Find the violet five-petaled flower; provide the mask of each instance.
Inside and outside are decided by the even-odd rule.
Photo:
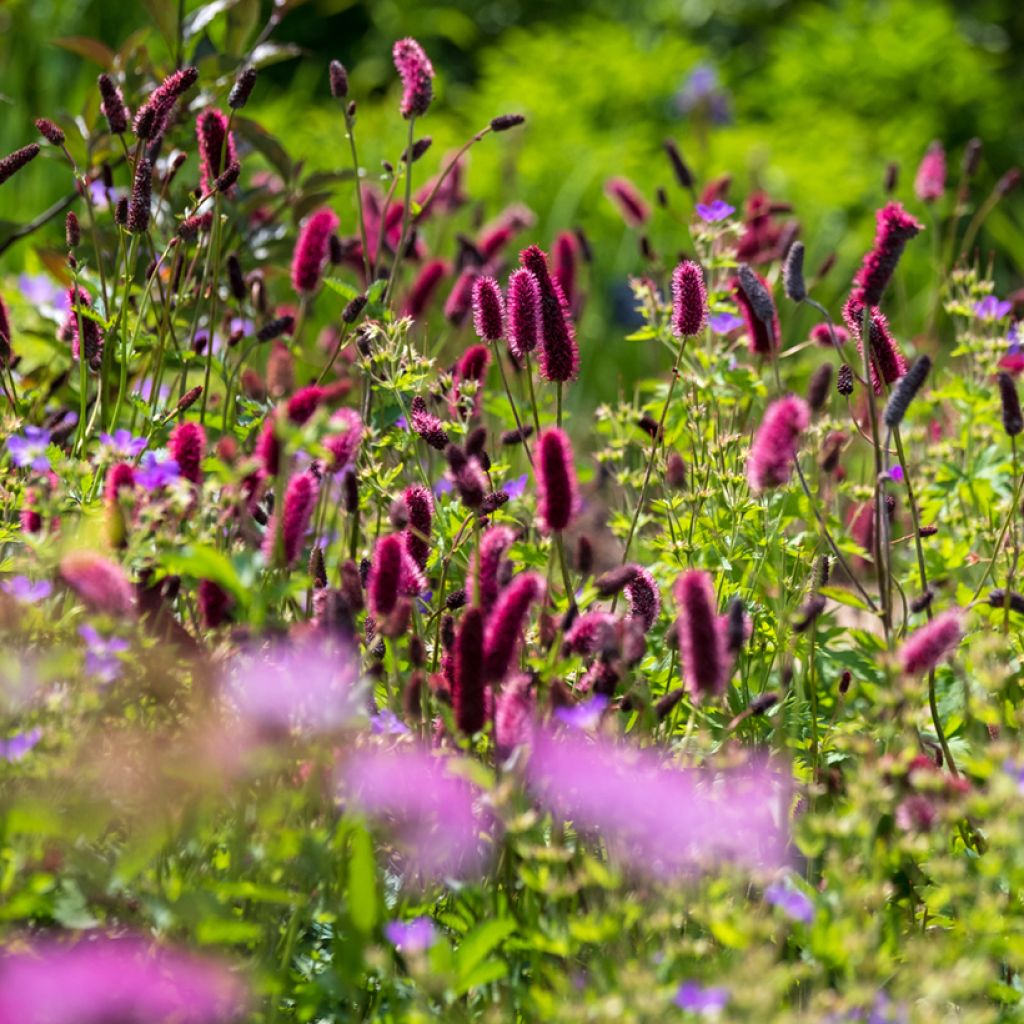
[[[131,431],[125,428],[119,428],[112,434],[106,432],[100,433],[100,441],[114,455],[121,458],[136,458],[144,452],[148,443],[144,436],[134,436]]]
[[[553,716],[560,722],[573,729],[587,731],[594,729],[600,722],[602,714],[609,704],[609,698],[602,694],[596,694],[588,700],[574,705],[556,708]]]
[[[51,437],[50,431],[36,426],[29,425],[24,428],[24,435],[10,435],[6,441],[6,446],[15,464],[20,467],[29,467],[43,473],[50,468],[50,461],[47,452]]]
[[[426,917],[418,917],[408,922],[396,921],[391,921],[384,926],[384,933],[389,942],[404,953],[413,954],[422,952],[430,948],[435,940],[435,930],[432,920]]]
[[[719,1013],[729,1001],[729,991],[722,987],[705,987],[692,980],[681,983],[674,1000],[675,1005],[681,1009],[700,1016],[710,1016]]]
[[[765,889],[764,896],[767,902],[778,909],[790,919],[807,925],[813,921],[815,914],[815,907],[813,902],[806,894],[780,881],[771,884]]]
[[[7,737],[0,737],[0,760],[12,763],[22,760],[42,739],[42,730],[37,727],[30,730]]]
[[[714,333],[723,335],[729,333],[744,324],[743,318],[727,312],[710,315],[708,323]]]
[[[150,451],[144,455],[136,472],[136,480],[138,484],[147,490],[157,490],[177,480],[181,474],[177,461],[165,454],[160,454]]]
[[[1000,300],[995,296],[989,295],[974,304],[974,313],[979,319],[993,321],[1002,320],[1012,312],[1013,302],[1006,300]]]
[[[53,585],[48,579],[34,581],[22,574],[3,581],[0,587],[6,593],[22,603],[33,603],[43,600],[52,593]]]
[[[122,662],[118,655],[128,650],[130,645],[125,639],[116,636],[104,637],[91,625],[86,624],[79,627],[78,633],[86,643],[86,672],[104,683],[111,683],[121,674]]]
[[[735,208],[723,200],[719,199],[715,199],[710,203],[697,203],[696,210],[700,218],[707,223],[717,223],[729,217],[735,212]]]

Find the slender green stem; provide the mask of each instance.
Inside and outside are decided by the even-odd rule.
[[[504,388],[522,444],[531,467],[534,465],[528,441],[524,434],[522,423],[511,392],[507,375],[497,341],[493,340],[492,345],[496,362],[499,368]]]
[[[383,305],[387,307],[396,279],[399,266],[404,258],[411,220],[412,184],[412,152],[414,140],[414,128],[417,117],[413,116],[409,120],[407,146],[404,157],[405,173],[405,199],[403,211],[402,225],[399,243],[393,259],[391,270],[383,297]]]
[[[217,304],[219,293],[219,284],[216,278],[217,268],[219,264],[221,229],[219,211],[219,192],[214,201],[212,235],[204,279],[209,277],[208,272],[210,268],[210,250],[212,249],[212,261],[214,274],[210,284],[211,293],[209,318],[207,327],[206,358],[204,381],[204,387],[200,412],[200,422],[204,424],[209,396],[212,367]],[[305,307],[305,296],[303,296],[300,312],[300,318]],[[185,376],[183,374],[182,382],[184,391]]]
[[[133,236],[127,248],[127,256],[124,271],[125,280],[121,306],[118,312],[117,329],[115,333],[115,340],[121,344],[121,360],[118,390],[110,423],[112,428],[116,426],[127,387],[127,378],[128,362],[130,357],[129,344],[124,335],[124,320],[127,307],[130,286],[134,270],[138,241],[138,236]],[[85,356],[80,348],[80,357]]]
[[[533,380],[532,363],[528,350],[525,354],[525,370],[529,389],[530,401],[536,434],[540,435],[540,425],[538,409]]]
[[[371,283],[371,276],[370,257],[361,190],[361,176],[354,133],[354,120],[345,109],[346,132],[349,142],[354,175],[355,189],[355,196],[363,259],[365,281],[367,286]]]

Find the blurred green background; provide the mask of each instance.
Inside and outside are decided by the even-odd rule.
[[[976,188],[980,199],[1007,168],[1024,163],[1024,139],[1020,132],[1024,77],[1024,6],[1016,0],[834,0],[830,3],[784,0],[557,0],[428,3],[412,0],[311,0],[286,7],[272,40],[285,45],[264,70],[248,114],[258,120],[313,170],[346,166],[343,123],[327,91],[327,63],[337,57],[349,67],[360,108],[359,133],[364,167],[400,152],[405,126],[395,113],[398,89],[389,51],[393,40],[411,33],[423,43],[438,70],[437,101],[419,127],[436,140],[419,173],[433,173],[444,154],[499,112],[521,111],[530,118],[524,131],[489,139],[473,151],[468,183],[476,219],[488,219],[514,200],[527,204],[538,217],[531,236],[547,247],[558,228],[582,225],[596,250],[580,337],[621,344],[626,276],[642,267],[636,243],[601,189],[613,174],[631,177],[652,204],[659,185],[669,193],[670,209],[657,210],[648,235],[668,266],[687,246],[691,200],[674,184],[660,142],[675,137],[702,180],[729,171],[736,204],[757,187],[794,206],[812,268],[835,249],[839,259],[820,297],[837,301],[873,232],[872,210],[883,200],[882,181],[889,160],[902,166],[897,196],[927,224],[935,214],[912,197],[916,165],[931,139],[942,139],[949,152],[952,191],[965,142],[978,135],[985,147]],[[171,48],[151,26],[176,21],[175,2],[114,3],[109,0],[9,0],[0,6],[0,149],[8,151],[35,138],[31,119],[41,115],[68,119],[95,102],[95,80],[104,52],[82,38],[116,50],[134,33],[156,65],[173,66]],[[0,188],[0,238],[68,190],[67,170],[52,158]],[[996,276],[1003,291],[1020,285],[1016,268],[1024,262],[1021,193],[996,208],[982,234],[982,247],[1000,250]],[[226,49],[239,27],[262,26],[272,7],[257,0],[219,0],[204,9],[218,15],[186,45],[186,59]],[[934,249],[924,242],[907,254],[907,310],[926,289]],[[33,263],[31,245],[19,244],[1,257],[0,278]],[[335,204],[343,219],[353,211],[347,189]]]

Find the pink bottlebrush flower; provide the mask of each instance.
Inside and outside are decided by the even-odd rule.
[[[520,674],[507,681],[495,702],[495,742],[500,756],[506,757],[514,748],[528,744],[531,736],[535,713],[535,699],[532,692],[532,680],[528,675]]]
[[[262,463],[264,472],[270,477],[275,477],[280,467],[281,445],[276,435],[275,415],[267,415],[257,441],[254,454]]]
[[[0,159],[0,186],[12,176],[33,160],[42,150],[38,143],[32,143]]]
[[[504,303],[500,288],[496,280],[492,277],[480,276],[474,281],[472,294],[474,327],[477,334],[485,343],[500,340],[504,335]]]
[[[174,1021],[178,1024],[214,1024],[239,1017],[245,1009],[246,993],[236,974],[222,963],[158,945],[141,937],[108,937],[83,931],[76,942],[39,941],[26,950],[8,954],[0,963],[0,1021],[25,1024],[84,1024],[102,1021]]]
[[[605,194],[618,208],[621,215],[628,226],[632,228],[640,227],[649,219],[650,211],[648,206],[632,183],[624,177],[615,177],[608,180],[605,185]]]
[[[402,595],[413,597],[425,592],[428,586],[427,579],[420,567],[403,545],[402,550],[402,559],[399,588]]]
[[[726,688],[730,672],[730,659],[727,651],[725,630],[716,609],[714,586],[710,574],[697,570],[691,570],[681,576],[675,584],[675,597],[679,610],[677,632],[683,677],[694,701],[720,696]]]
[[[758,355],[771,355],[778,347],[780,339],[780,326],[777,312],[775,308],[770,289],[764,278],[752,272],[761,285],[772,307],[773,317],[770,323],[760,317],[754,305],[743,286],[739,277],[732,278],[728,284],[744,322],[750,351]]]
[[[585,655],[591,655],[615,646],[618,617],[610,613],[601,611],[589,611],[578,617],[566,633],[564,639],[564,648],[567,653]]]
[[[80,352],[84,350],[85,359],[91,369],[98,370],[102,361],[104,335],[99,323],[85,314],[85,310],[91,310],[91,298],[88,292],[80,286],[76,290],[73,285],[67,293],[69,311],[66,323],[70,334],[72,358],[80,358]],[[80,306],[83,311],[80,318],[75,308]]]
[[[855,562],[861,565],[869,563],[874,556],[875,544],[876,510],[876,503],[872,500],[852,507],[848,515],[848,526],[851,538],[868,553],[867,559],[856,555]],[[888,495],[886,503],[886,513],[891,523],[895,513],[895,501]]]
[[[870,333],[871,345],[871,357],[870,364],[872,384],[875,394],[882,395],[883,383],[892,384],[907,372],[906,360],[891,333],[887,319],[879,308],[872,308]],[[864,306],[853,293],[843,307],[843,317],[853,336],[857,338],[859,352],[863,358],[862,338]]]
[[[630,581],[625,586],[624,590],[630,605],[630,617],[641,623],[645,633],[649,631],[657,619],[660,609],[660,591],[651,573],[645,568],[636,565],[636,572]]]
[[[463,354],[456,365],[453,375],[454,385],[451,414],[456,416],[462,395],[461,382],[472,381],[477,384],[473,399],[472,417],[479,416],[484,386],[491,359],[491,354],[487,346],[482,344],[469,347]]]
[[[0,366],[5,367],[10,363],[12,351],[12,332],[7,308],[3,300],[2,296],[0,296]]]
[[[476,268],[470,267],[461,272],[446,301],[443,312],[446,319],[455,326],[462,326],[472,309],[474,284],[479,276],[479,272]]]
[[[206,445],[205,431],[200,424],[193,422],[184,422],[177,425],[170,434],[168,445],[172,457],[177,461],[181,477],[197,485],[201,484],[203,476],[201,465]]]
[[[101,97],[101,109],[107,121],[111,134],[120,135],[127,131],[130,114],[120,89],[108,74],[104,73],[98,77],[98,84]]]
[[[876,232],[872,249],[866,254],[854,278],[855,287],[849,301],[857,306],[878,306],[907,243],[925,227],[906,212],[898,202],[890,202],[876,212]],[[859,328],[850,327],[853,332],[859,334]]]
[[[300,426],[308,422],[321,404],[328,395],[327,389],[317,385],[309,385],[298,390],[288,401],[286,405],[286,413],[290,422]]]
[[[477,578],[480,596],[480,606],[486,614],[490,614],[501,589],[501,577],[505,556],[515,540],[515,532],[507,526],[492,526],[484,532],[480,541],[478,563],[475,553],[471,558],[468,579]]]
[[[361,443],[363,427],[359,414],[351,408],[340,408],[332,415],[328,425],[333,432],[323,440],[324,447],[334,456],[329,471],[337,472],[354,463]]]
[[[127,213],[126,228],[131,234],[143,234],[148,230],[151,214],[152,190],[152,164],[147,157],[141,156],[136,165]]]
[[[900,652],[900,659],[903,670],[907,675],[917,675],[934,670],[941,662],[955,651],[963,636],[961,619],[959,611],[949,611],[939,615],[934,619],[914,632],[904,644]]]
[[[409,524],[403,533],[406,551],[420,569],[424,569],[429,556],[434,508],[432,496],[427,488],[419,485],[414,485],[407,488],[403,495],[403,502]]]
[[[448,272],[448,265],[443,260],[432,260],[423,267],[413,283],[403,308],[403,315],[415,319],[421,318],[429,306],[442,280]]]
[[[487,621],[484,651],[484,670],[486,679],[492,683],[499,683],[506,675],[514,657],[526,620],[531,605],[541,599],[545,588],[543,579],[539,574],[528,572],[516,577],[501,593]]]
[[[370,611],[379,619],[386,618],[394,609],[398,601],[402,582],[404,545],[399,535],[387,535],[380,538],[375,545],[372,564],[367,582],[367,594]]]
[[[772,403],[767,409],[753,442],[747,464],[747,478],[751,489],[757,492],[785,484],[790,480],[797,455],[799,436],[810,422],[810,412],[806,402],[797,396],[789,395]]]
[[[238,160],[233,136],[228,130],[229,118],[216,108],[207,108],[197,117],[196,128],[200,162],[201,186],[203,193],[210,192],[217,177],[229,166]]]
[[[428,411],[425,401],[422,397],[417,396],[412,399],[410,406],[410,424],[414,432],[436,450],[443,451],[447,446],[449,442],[448,436],[439,418]]]
[[[706,326],[708,315],[707,295],[702,268],[694,261],[684,261],[675,268],[672,279],[672,332],[678,337],[690,337],[698,335]]]
[[[308,295],[314,293],[320,284],[321,275],[329,257],[329,239],[340,223],[337,217],[331,209],[322,208],[311,215],[305,222],[302,228],[294,251],[292,265],[292,283],[296,293]]]
[[[136,486],[135,469],[128,463],[121,462],[112,466],[107,475],[104,492],[105,501],[109,505],[115,504],[119,497],[122,490],[132,491]]]
[[[833,348],[832,335],[828,324],[819,323],[810,330],[810,338],[818,347]],[[850,335],[847,329],[840,325],[835,325],[832,329],[840,346],[844,345],[849,339]]]
[[[487,823],[477,810],[482,794],[465,773],[451,770],[451,763],[418,746],[372,747],[355,750],[343,763],[339,774],[341,799],[355,804],[376,823],[390,831],[390,845],[397,849],[409,873],[432,879],[475,874],[484,868],[488,846],[480,840]]]
[[[471,607],[464,612],[456,637],[454,651],[454,668],[452,697],[456,723],[460,731],[466,735],[473,735],[482,729],[486,720],[484,659],[484,614],[479,608]]]
[[[138,109],[133,124],[133,130],[137,137],[148,141],[152,141],[161,137],[166,129],[169,116],[176,100],[188,90],[198,79],[198,68],[189,65],[172,73],[152,92],[146,102]]]
[[[402,82],[403,88],[400,110],[403,118],[407,119],[425,114],[433,98],[433,88],[432,83],[435,73],[432,65],[420,44],[409,37],[396,42],[393,47],[393,60]]]
[[[60,563],[60,573],[66,584],[94,611],[117,616],[134,616],[134,591],[120,566],[106,558],[90,551],[81,550],[67,554]]]
[[[550,276],[546,256],[540,248],[533,244],[520,254],[520,262],[536,279],[540,295],[539,337],[541,348],[540,371],[542,377],[551,382],[564,382],[574,380],[579,371],[579,355],[574,329],[565,298],[558,284]]]
[[[940,199],[944,194],[946,182],[946,154],[941,141],[935,140],[929,146],[918,168],[914,184],[914,191],[917,198],[923,202],[930,203]]]
[[[539,343],[541,320],[541,298],[540,287],[535,276],[528,269],[518,269],[511,274],[508,284],[508,300],[507,304],[509,349],[517,361],[523,361],[527,353],[533,351]]]
[[[570,311],[577,312],[577,297],[576,278],[579,253],[579,243],[575,234],[570,231],[560,231],[555,239],[552,248],[552,275],[564,295]]]
[[[779,869],[788,863],[781,810],[788,790],[768,767],[756,766],[725,772],[677,767],[654,751],[587,735],[585,730],[571,728],[560,733],[536,730],[526,768],[529,785],[541,803],[560,819],[570,820],[581,834],[596,830],[612,855],[630,872],[658,880],[670,880],[703,869],[713,870],[726,860],[757,869]]]
[[[233,597],[213,580],[204,579],[199,581],[197,592],[200,621],[203,627],[207,629],[214,629],[229,620],[234,601]]]
[[[296,474],[289,482],[285,492],[281,522],[281,541],[284,565],[289,568],[299,556],[319,495],[319,483],[311,472]],[[276,561],[277,527],[277,512],[268,521],[263,547],[264,557],[269,565]]]
[[[542,531],[549,533],[564,531],[570,524],[578,512],[579,501],[572,448],[568,436],[559,428],[551,428],[541,433],[536,450],[536,470],[538,493],[538,514]]]

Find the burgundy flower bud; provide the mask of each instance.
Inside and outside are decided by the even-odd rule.
[[[401,159],[405,163],[416,163],[430,149],[433,140],[431,136],[426,136],[414,141],[410,153],[409,149],[404,150]]]
[[[983,149],[983,144],[981,138],[973,137],[968,142],[965,147],[962,160],[962,167],[964,178],[969,179],[975,175],[978,169]]]
[[[320,282],[322,272],[328,258],[328,239],[338,226],[338,218],[331,210],[324,208],[317,211],[306,220],[300,233],[294,252],[292,266],[292,285],[299,294],[310,294],[315,292]]]
[[[310,385],[298,390],[288,401],[286,405],[286,413],[290,422],[300,426],[308,422],[312,417],[326,396],[326,389],[316,385]]]
[[[546,533],[564,531],[574,519],[578,510],[578,498],[575,468],[571,446],[567,435],[559,428],[550,428],[540,435],[536,451],[536,472],[538,491],[538,513],[541,527]]]
[[[434,507],[430,492],[424,486],[414,485],[406,489],[403,495],[402,502],[406,514],[407,526],[403,534],[406,551],[413,560],[421,569],[425,568],[430,551],[430,544]]]
[[[131,234],[140,234],[145,233],[149,225],[151,209],[152,187],[152,164],[147,157],[141,156],[136,167],[127,215],[126,228]]]
[[[702,268],[694,261],[684,261],[675,268],[672,279],[672,331],[678,337],[690,337],[698,335],[707,324],[707,296]]]
[[[232,294],[236,301],[240,302],[244,302],[247,292],[246,285],[240,262],[237,253],[232,253],[228,256],[227,265],[229,286]]]
[[[228,193],[237,182],[240,176],[240,165],[236,160],[228,165],[228,168],[216,178],[213,184],[213,191],[221,193]]]
[[[689,190],[693,189],[695,181],[692,171],[684,159],[675,141],[671,139],[664,139],[663,147],[667,155],[677,181],[682,188]]]
[[[870,365],[873,390],[877,396],[883,393],[883,383],[892,384],[907,372],[907,363],[890,331],[887,319],[878,308],[872,308],[870,323]],[[857,338],[859,350],[863,353],[863,341],[862,337],[864,306],[854,293],[848,300],[843,309],[843,316],[852,334]]]
[[[121,196],[116,203],[114,213],[114,220],[117,225],[123,227],[127,226],[129,206],[129,200],[127,196]]]
[[[254,67],[248,66],[241,71],[229,93],[228,104],[232,110],[242,109],[248,102],[256,82],[257,72]]]
[[[171,432],[168,444],[171,455],[177,461],[181,476],[185,479],[197,485],[202,483],[202,470],[201,466],[206,444],[205,432],[202,426],[193,422],[184,422],[178,424]]]
[[[575,310],[577,301],[576,268],[579,244],[575,234],[569,231],[560,231],[554,240],[552,256],[552,272],[554,279],[562,290],[570,311]]]
[[[854,278],[855,289],[851,296],[859,307],[878,305],[908,241],[923,230],[923,226],[907,213],[899,203],[890,202],[876,213],[877,224],[873,247],[866,255]],[[851,326],[851,331],[858,334],[858,329]]]
[[[69,211],[66,216],[65,225],[66,243],[68,248],[71,250],[75,249],[80,243],[81,234],[79,221],[77,216],[73,211]]]
[[[340,61],[332,60],[329,66],[329,76],[330,88],[332,95],[335,99],[342,100],[347,97],[349,89],[349,81],[347,71],[343,64]]]
[[[12,333],[7,308],[3,301],[2,297],[0,297],[0,366],[7,367],[10,363],[12,350],[11,346],[12,340]]]
[[[518,269],[511,274],[508,285],[508,337],[510,351],[517,360],[522,361],[527,353],[532,351],[538,346],[541,317],[541,299],[540,288],[536,278],[528,269]]]
[[[40,133],[53,145],[57,147],[62,147],[65,141],[65,133],[52,121],[44,118],[40,118],[35,121],[35,126]]]
[[[963,636],[960,614],[958,611],[949,611],[938,616],[926,625],[915,631],[904,644],[899,655],[904,673],[908,675],[918,675],[934,670],[941,662],[955,651]]]
[[[618,208],[621,215],[628,226],[632,228],[636,228],[644,224],[649,219],[650,213],[649,208],[634,185],[628,179],[621,177],[613,177],[605,183],[605,193],[608,197]]]
[[[518,126],[524,123],[526,119],[524,115],[520,114],[505,114],[491,119],[490,124],[491,130],[495,132],[502,132]]]
[[[1024,429],[1024,418],[1022,414],[1019,396],[1012,374],[1001,370],[997,375],[1002,407],[1002,420],[1005,432],[1011,437],[1019,435]]]
[[[1001,176],[996,185],[994,191],[997,196],[1001,198],[1006,196],[1016,190],[1020,183],[1022,176],[1020,169],[1016,168],[1012,168]],[[0,172],[0,183],[2,183],[2,172]]]
[[[534,429],[532,426],[524,424],[521,429],[508,430],[501,432],[500,441],[503,446],[509,446],[521,444],[532,436]]]
[[[261,327],[257,334],[257,340],[261,342],[265,342],[273,340],[289,332],[294,328],[295,318],[291,315],[285,315],[271,320]]]
[[[7,181],[10,177],[29,163],[39,154],[41,148],[37,143],[33,143],[14,152],[0,160],[0,185]]]
[[[368,300],[367,296],[364,292],[363,294],[358,295],[347,303],[342,312],[342,323],[351,324],[355,322],[365,307]]]
[[[540,294],[540,324],[539,337],[541,348],[540,373],[544,379],[553,382],[565,382],[575,379],[579,368],[579,354],[572,323],[565,298],[557,282],[552,279],[544,253],[535,245],[529,247],[520,254],[520,262],[536,279]]]
[[[359,497],[357,473],[350,467],[342,474],[342,496],[344,509],[348,515],[357,515],[359,511]]]
[[[651,573],[643,567],[636,566],[633,578],[625,585],[625,591],[630,607],[630,617],[641,624],[645,633],[651,629],[657,619],[660,609],[660,591]]]
[[[811,412],[819,412],[824,406],[827,401],[832,382],[832,363],[822,363],[813,373],[808,387],[807,402]]]
[[[812,594],[799,610],[797,619],[793,623],[793,633],[800,634],[806,632],[824,610],[826,606],[826,600],[821,594]]]
[[[767,283],[748,267],[742,278],[738,276],[728,282],[744,322],[750,351],[760,355],[770,355],[779,347],[780,329],[777,313]],[[755,302],[750,299],[751,294],[755,296]],[[770,312],[772,317],[764,319]]]
[[[887,164],[883,181],[883,189],[886,195],[892,195],[896,190],[899,180],[899,176],[900,166],[898,162],[892,161]]]
[[[398,601],[402,579],[403,549],[402,537],[391,534],[380,538],[375,545],[372,563],[366,585],[368,605],[371,612],[379,619],[387,617],[394,609]]]
[[[281,532],[284,561],[285,566],[291,566],[299,555],[319,494],[319,484],[311,472],[305,472],[296,475],[290,480],[284,496]],[[268,525],[264,543],[264,555],[269,564],[275,557],[277,511]]]
[[[788,483],[793,471],[800,434],[807,428],[810,418],[810,413],[806,403],[800,398],[790,395],[776,401],[770,405],[754,439],[747,465],[748,482],[752,490],[758,492]]]
[[[854,387],[854,377],[852,369],[848,364],[844,363],[838,368],[836,383],[837,390],[840,395],[847,397],[853,393]]]
[[[497,281],[490,277],[476,277],[473,284],[472,298],[474,327],[477,334],[483,341],[498,341],[504,336],[504,303]]]
[[[196,131],[200,161],[201,187],[203,193],[209,193],[212,189],[212,184],[237,158],[233,136],[228,130],[229,121],[226,115],[214,108],[208,108],[199,115],[196,122]]]
[[[445,303],[444,310],[444,317],[455,326],[460,326],[464,323],[472,308],[474,284],[480,272],[475,268],[471,267],[462,271],[456,281]]]
[[[620,593],[635,576],[641,567],[634,564],[628,564],[607,571],[597,578],[594,583],[597,592],[601,598],[608,598]]]
[[[188,66],[172,73],[152,92],[146,102],[136,113],[133,129],[138,138],[149,141],[159,138],[165,130],[170,113],[175,101],[189,89],[198,79],[198,69],[193,66]]]
[[[514,532],[507,526],[493,526],[484,532],[480,541],[478,562],[475,553],[470,562],[469,578],[476,577],[480,598],[480,605],[484,612],[489,614],[497,598],[501,588],[501,572],[505,557],[515,538]]]
[[[849,339],[849,333],[843,326],[833,326],[827,323],[818,323],[810,330],[810,340],[820,347],[834,349],[833,335],[838,346],[844,345]]]
[[[91,309],[91,297],[85,288],[72,286],[68,291],[68,301],[69,309],[68,320],[71,342],[72,358],[80,358],[80,353],[84,352],[85,360],[91,369],[98,369],[101,365],[104,341],[103,333],[99,324],[83,312]]]
[[[204,579],[199,581],[198,588],[198,602],[201,625],[207,629],[215,629],[229,620],[234,601],[233,597],[215,582],[211,580]]]
[[[722,694],[727,686],[730,669],[723,628],[716,611],[713,581],[708,573],[692,570],[679,577],[675,587],[675,597],[680,610],[676,629],[678,638],[684,680],[693,699],[697,701]]]
[[[413,39],[407,38],[395,42],[393,49],[393,59],[403,85],[403,92],[400,109],[403,118],[407,119],[425,114],[433,98],[433,89],[432,82],[435,73],[432,64],[420,45]]]
[[[104,492],[105,501],[108,506],[116,504],[122,490],[130,491],[134,490],[136,483],[134,468],[128,463],[121,462],[112,466],[107,475]]]
[[[804,246],[802,242],[796,241],[790,247],[785,259],[783,270],[784,292],[790,300],[797,303],[803,302],[807,295],[803,266],[804,262]]]
[[[931,368],[931,358],[923,353],[897,382],[891,393],[883,414],[883,421],[888,428],[893,429],[899,426],[905,416],[910,404],[922,387]]]
[[[511,664],[526,621],[530,606],[541,598],[544,592],[544,580],[539,574],[528,572],[516,577],[502,592],[487,621],[484,651],[485,678],[494,684],[503,680]]]
[[[129,116],[129,111],[124,101],[121,91],[108,74],[104,73],[98,77],[98,84],[101,97],[101,109],[107,121],[111,134],[120,135],[127,131]]]
[[[679,452],[672,450],[668,456],[666,464],[666,481],[672,488],[680,490],[686,487],[687,475],[686,464]]]
[[[326,566],[324,558],[323,550],[319,545],[315,545],[311,550],[308,565],[308,574],[313,582],[313,586],[318,589],[326,588],[328,581]]]
[[[456,724],[462,733],[469,735],[479,732],[484,726],[486,719],[484,663],[484,618],[481,609],[471,607],[464,612],[454,645],[453,684],[452,695]]]
[[[459,588],[450,592],[445,601],[445,606],[449,611],[454,611],[462,607],[466,604],[467,599],[466,590]]]

